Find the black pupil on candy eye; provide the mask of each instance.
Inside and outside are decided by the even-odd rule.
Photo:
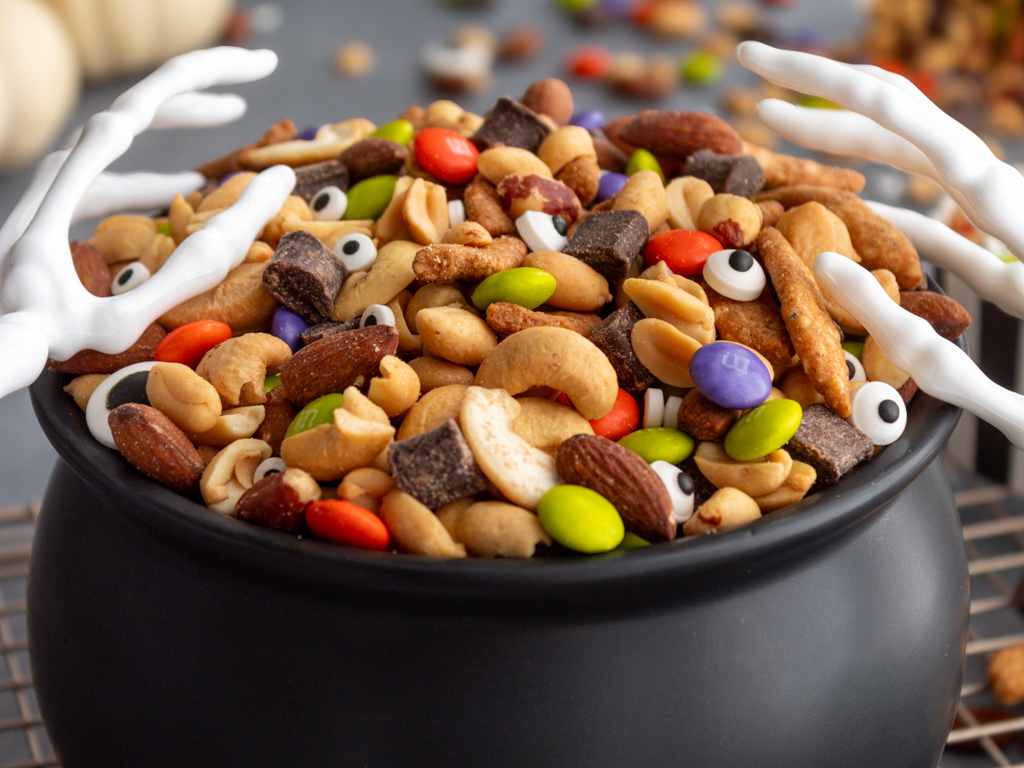
[[[554,216],[552,220],[552,224],[557,233],[563,236],[567,234],[568,226],[564,219],[559,216]]]
[[[324,209],[330,201],[330,194],[325,192],[316,197],[313,203],[313,209],[318,212]]]
[[[119,286],[123,286],[127,284],[132,278],[135,270],[130,268],[123,271],[118,278],[117,282]]]
[[[751,269],[753,265],[753,258],[750,253],[742,250],[736,250],[729,256],[729,264],[736,272],[745,272]]]
[[[347,255],[352,255],[356,253],[360,250],[360,243],[356,240],[353,240],[346,242],[342,248],[342,251]]]
[[[856,374],[856,369],[854,365],[851,361],[847,360],[848,375],[851,381]]]
[[[680,489],[684,494],[691,495],[694,490],[694,483],[692,479],[688,474],[681,472],[677,478],[677,482]]]
[[[364,326],[372,326],[378,324],[378,318],[374,315],[369,315],[365,321]]]
[[[878,412],[881,419],[887,423],[895,423],[899,417],[899,406],[893,401],[888,399],[882,401],[878,407]]]
[[[140,371],[124,377],[113,386],[107,396],[106,401],[107,409],[111,410],[126,403],[139,403],[149,405],[149,401],[146,392],[146,383],[149,375],[149,371]]]

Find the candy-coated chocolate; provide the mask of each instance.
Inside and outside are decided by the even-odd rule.
[[[550,489],[541,497],[537,510],[539,520],[543,528],[555,541],[572,550],[584,553],[599,553],[615,549],[623,540],[625,533],[624,522],[613,504],[599,493],[583,486],[564,484]]]
[[[519,267],[496,273],[484,279],[473,292],[471,299],[476,308],[484,312],[490,304],[497,302],[508,302],[530,309],[534,309],[544,303],[556,290],[556,278],[548,272],[532,267]]]
[[[680,63],[680,71],[684,80],[691,83],[701,85],[708,85],[720,80],[724,73],[724,67],[720,58],[708,51],[700,51],[684,57]]]
[[[301,334],[310,326],[300,316],[283,306],[279,306],[272,315],[270,333],[285,342],[294,352],[302,347]]]
[[[334,411],[342,405],[343,395],[339,393],[330,393],[313,400],[300,410],[291,423],[285,433],[285,439],[323,424],[333,423],[334,419]]]
[[[651,238],[644,250],[645,262],[649,265],[664,261],[673,273],[692,278],[701,275],[704,266],[710,255],[722,249],[721,243],[713,236],[698,230],[677,230],[665,231]]]
[[[274,373],[272,374],[267,374],[264,379],[264,394],[268,393],[277,387],[281,385],[282,382],[280,373]]]
[[[755,407],[763,403],[770,394],[772,385],[771,375],[766,365],[754,351],[744,346],[726,341],[716,341],[702,346],[692,356],[689,369],[696,387],[704,397],[722,407],[733,409],[746,409]]]
[[[609,171],[601,174],[599,181],[597,194],[595,200],[599,202],[612,198],[620,191],[629,178],[624,174],[612,171]]]
[[[688,458],[694,447],[694,439],[678,429],[663,427],[653,427],[637,430],[619,440],[619,444],[631,450],[649,463],[660,460],[673,464],[678,464]]]
[[[573,75],[580,78],[600,79],[605,77],[609,72],[611,67],[611,55],[609,51],[599,46],[584,46],[570,52],[566,61],[566,69]]]
[[[649,151],[645,149],[637,149],[630,157],[627,163],[626,170],[626,175],[630,176],[641,170],[650,170],[655,172],[661,179],[664,184],[665,176],[660,164],[656,157]]]
[[[453,130],[437,127],[428,127],[421,130],[412,141],[412,148],[417,161],[426,171],[442,181],[451,184],[466,184],[476,175],[479,152],[470,141]]]
[[[154,360],[161,362],[173,362],[183,364],[195,369],[203,357],[210,349],[231,338],[233,334],[229,325],[215,320],[198,320],[179,327],[169,332],[159,343],[154,353]]]
[[[366,178],[349,188],[347,195],[347,206],[342,220],[357,220],[376,219],[384,212],[394,193],[397,177],[393,175],[380,175]]]
[[[845,340],[841,345],[844,350],[855,356],[858,360],[862,360],[864,346],[864,342],[858,341],[851,341]]]
[[[796,401],[782,398],[767,401],[745,414],[731,427],[724,440],[724,447],[727,454],[736,461],[750,461],[762,458],[785,445],[799,428],[802,415],[802,407]]]
[[[412,140],[415,132],[413,124],[407,120],[403,119],[397,119],[379,127],[370,136],[389,139],[404,146],[408,147]]]
[[[382,520],[371,511],[352,502],[338,499],[316,501],[308,505],[305,512],[305,521],[310,530],[317,538],[335,543],[366,549],[379,551],[387,549],[391,542],[390,533]]]
[[[591,109],[575,113],[570,120],[570,125],[581,127],[587,130],[596,130],[601,128],[605,122],[605,115],[599,110],[595,109]]]
[[[611,411],[599,419],[589,420],[595,435],[618,441],[638,428],[640,417],[639,408],[635,398],[628,392],[620,387]]]

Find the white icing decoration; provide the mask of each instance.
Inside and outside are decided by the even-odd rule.
[[[679,429],[678,424],[678,413],[683,401],[682,397],[673,395],[667,398],[665,404],[665,413],[662,426],[674,429]]]
[[[262,172],[249,185],[234,206],[209,220],[204,228],[182,243],[153,278],[120,296],[101,298],[89,294],[76,277],[67,240],[72,222],[122,210],[167,206],[175,194],[191,192],[204,182],[200,174],[190,173],[165,176],[153,174],[109,175],[102,172],[128,149],[134,138],[149,127],[212,126],[240,116],[245,106],[238,97],[193,93],[212,86],[242,83],[264,78],[278,66],[275,52],[222,47],[175,57],[116,99],[109,109],[90,118],[71,150],[52,153],[42,161],[27,190],[0,231],[0,334],[0,352],[8,362],[0,376],[0,398],[34,381],[48,356],[61,361],[84,349],[117,354],[132,345],[150,323],[176,305],[217,285],[242,260],[261,228],[278,212],[295,185],[294,170],[280,165]]]
[[[665,413],[665,396],[664,391],[656,387],[648,387],[644,393],[644,406],[643,427],[647,428],[662,427]]]

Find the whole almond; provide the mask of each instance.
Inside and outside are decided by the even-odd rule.
[[[378,374],[381,358],[397,353],[399,334],[393,327],[385,325],[371,325],[363,328],[331,335],[301,349],[282,366],[280,371],[285,392],[292,403],[300,407],[323,395],[343,391],[349,386],[362,387]]]
[[[287,430],[298,411],[287,398],[284,386],[278,386],[270,391],[264,404],[265,412],[265,417],[252,437],[263,441],[270,445],[275,456],[280,455],[280,446]]]
[[[709,149],[720,155],[739,155],[742,151],[742,141],[736,131],[722,119],[710,114],[698,112],[664,111],[653,112],[645,111],[623,125],[618,133],[618,138],[626,144],[646,149],[657,155],[676,160],[682,160],[700,149]]]
[[[971,317],[965,308],[952,298],[930,291],[900,291],[900,304],[902,308],[928,321],[939,335],[949,340],[954,340],[964,332],[971,322]]]
[[[590,488],[608,499],[618,510],[628,530],[650,542],[665,541],[675,539],[677,526],[673,512],[673,506],[666,487],[652,468],[636,453],[604,437],[581,434],[566,439],[559,447],[556,456],[557,473],[567,482]]]
[[[104,259],[97,249],[88,243],[81,241],[72,241],[69,245],[75,270],[81,282],[88,292],[99,297],[109,297],[111,293],[112,274]]]
[[[115,444],[123,457],[139,471],[168,488],[184,495],[194,495],[198,492],[199,482],[206,464],[185,433],[166,416],[152,406],[136,403],[127,403],[110,410],[108,421]]]
[[[555,78],[546,78],[533,83],[528,87],[521,100],[522,104],[537,113],[547,115],[559,127],[567,125],[572,116],[574,108],[574,103],[570,87],[564,82]]]
[[[305,510],[308,504],[321,498],[322,492],[318,483],[309,473],[297,468],[290,468],[285,471],[267,475],[247,489],[238,500],[234,511],[239,518],[266,528],[287,533],[298,533],[303,530]]]

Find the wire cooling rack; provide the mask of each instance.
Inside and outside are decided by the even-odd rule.
[[[1024,497],[1011,495],[1005,486],[990,483],[957,465],[947,456],[945,461],[960,512],[969,560],[971,591],[971,625],[961,705],[939,768],[1024,768],[1024,705],[1013,709],[999,705],[991,695],[987,680],[987,656],[1001,648],[1024,643],[1024,612],[1015,606],[1015,594],[1024,574]],[[29,669],[25,608],[25,588],[38,503],[0,509],[0,715],[0,768],[47,768],[59,766],[37,708]],[[993,713],[1001,719],[990,722]]]

